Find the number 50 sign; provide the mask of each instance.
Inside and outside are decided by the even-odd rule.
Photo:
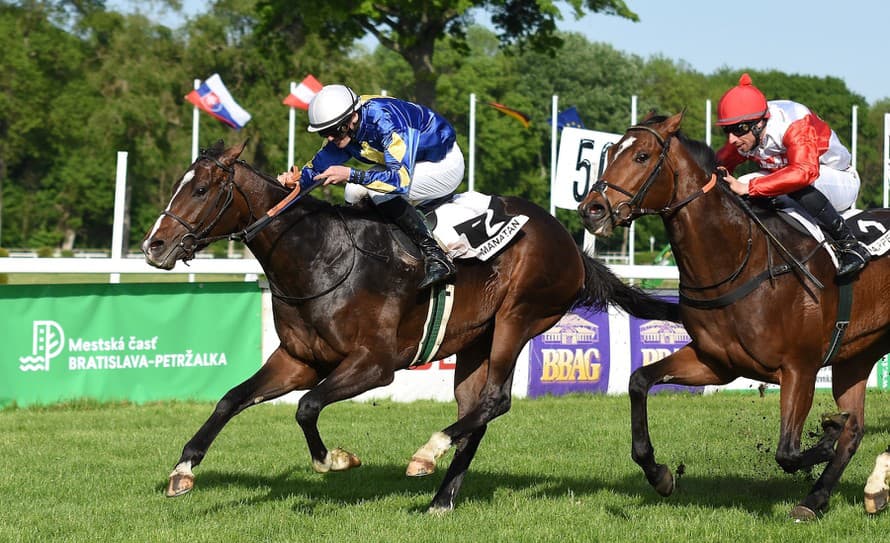
[[[554,206],[565,209],[575,209],[605,169],[606,153],[609,147],[620,139],[622,135],[570,127],[564,127],[561,133],[555,180],[553,185],[551,198]]]

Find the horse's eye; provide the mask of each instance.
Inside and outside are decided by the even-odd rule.
[[[208,191],[208,190],[207,186],[200,186],[196,188],[195,193],[196,196],[201,196],[205,195]]]
[[[643,152],[639,152],[635,155],[634,160],[639,163],[643,163],[647,161],[650,157],[649,153]]]

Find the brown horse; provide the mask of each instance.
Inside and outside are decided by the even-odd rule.
[[[392,230],[372,208],[335,206],[304,195],[247,244],[262,265],[273,292],[273,314],[280,345],[255,375],[229,391],[218,403],[212,415],[187,444],[170,478],[167,494],[172,497],[189,491],[194,483],[193,467],[197,466],[224,425],[243,409],[296,390],[309,390],[300,400],[295,418],[304,433],[316,472],[348,470],[361,464],[357,457],[341,449],[327,450],[316,424],[323,407],[392,382],[395,371],[409,366],[420,344],[429,301],[429,292],[415,290],[424,269],[417,252],[394,239]],[[453,313],[436,356],[442,358],[457,353],[454,388],[459,420],[433,436],[413,455],[407,475],[427,475],[435,469],[437,458],[456,444],[454,457],[429,511],[450,511],[463,479],[490,421],[510,409],[513,369],[521,349],[532,338],[553,326],[574,304],[602,307],[611,302],[643,318],[678,320],[677,305],[665,303],[623,283],[603,265],[584,255],[562,225],[538,206],[518,198],[502,198],[507,213],[529,216],[520,236],[500,254],[486,262],[461,260],[454,293]],[[171,269],[178,260],[187,260],[214,240],[241,232],[289,194],[280,184],[238,158],[244,146],[223,150],[220,141],[216,148],[201,155],[186,172],[167,207],[142,243],[147,262],[161,269]]]
[[[889,258],[874,259],[853,283],[852,315],[840,348],[831,361],[833,394],[841,414],[823,417],[824,436],[814,447],[801,451],[801,432],[812,405],[817,372],[823,363],[837,318],[839,291],[831,258],[813,239],[787,228],[773,212],[761,221],[750,209],[759,203],[738,198],[717,178],[715,155],[706,144],[685,138],[679,130],[683,113],[667,118],[652,118],[630,128],[610,150],[608,166],[578,209],[586,228],[596,235],[609,235],[616,225],[626,225],[643,214],[661,215],[679,268],[681,318],[693,341],[659,362],[635,370],[630,379],[632,455],[656,490],[667,497],[675,487],[672,473],[665,465],[656,463],[648,429],[647,396],[652,385],[667,382],[685,385],[720,385],[741,376],[780,385],[781,427],[775,460],[788,473],[824,462],[828,464],[808,495],[790,512],[793,518],[806,521],[827,508],[831,494],[861,441],[864,429],[864,400],[867,377],[878,358],[890,349]]]

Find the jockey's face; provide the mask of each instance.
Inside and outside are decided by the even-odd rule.
[[[345,148],[349,143],[351,141],[358,118],[358,113],[352,115],[348,121],[338,126],[321,132],[321,134],[328,142],[332,142],[339,148]]]
[[[739,152],[746,153],[751,151],[757,144],[757,136],[755,133],[762,129],[763,119],[755,122],[745,122],[723,127],[724,133],[727,133],[728,142],[734,146]]]

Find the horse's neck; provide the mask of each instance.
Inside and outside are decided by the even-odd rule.
[[[741,208],[732,201],[728,191],[716,185],[712,190],[698,197],[670,216],[663,219],[682,281],[685,275],[688,279],[686,283],[710,284],[724,279],[738,268],[748,253],[750,239],[753,233],[750,220]],[[689,181],[687,189],[679,192],[677,198],[681,199],[700,189],[702,183]],[[697,173],[685,179],[698,178],[703,175]]]

